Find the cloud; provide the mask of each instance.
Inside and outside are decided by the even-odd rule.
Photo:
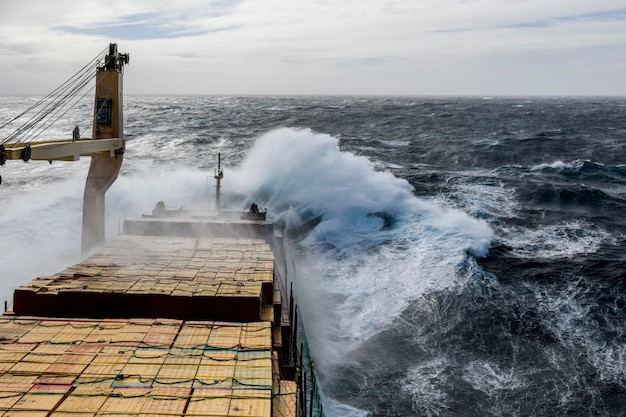
[[[186,30],[182,27],[162,22],[158,22],[158,15],[134,15],[126,17],[121,21],[89,27],[57,26],[52,28],[57,31],[65,32],[75,34],[82,34],[125,39],[129,40],[148,39],[174,38],[184,36],[193,35],[194,32]]]
[[[577,94],[585,87],[585,92],[626,94],[626,88],[620,80],[626,65],[613,57],[626,53],[626,8],[622,1],[590,2],[586,0],[570,0],[510,2],[503,0],[423,0],[416,2],[389,0],[304,0],[289,2],[282,0],[182,0],[175,2],[152,0],[125,1],[63,0],[3,0],[0,4],[0,69],[7,75],[0,82],[0,94],[47,92],[57,77],[36,74],[47,72],[69,75],[113,41],[119,42],[120,50],[131,53],[131,67],[127,72],[129,91],[138,93],[271,94],[465,94],[552,93],[557,90]],[[571,85],[554,88],[535,79],[545,71],[548,79],[557,79],[558,70],[573,76]],[[591,59],[606,67],[584,72],[571,66],[590,63]],[[515,75],[518,79],[490,84],[480,81],[489,75],[503,78]],[[567,66],[552,62],[557,55]]]

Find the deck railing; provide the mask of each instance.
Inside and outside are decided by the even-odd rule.
[[[323,393],[317,378],[315,368],[315,364],[310,351],[306,334],[301,318],[302,316],[297,303],[293,288],[298,279],[298,272],[292,254],[283,246],[285,258],[286,280],[285,285],[289,282],[289,291],[290,295],[289,304],[289,315],[291,326],[291,333],[292,339],[290,342],[293,348],[296,371],[297,395],[297,417],[324,417],[323,398]]]
[[[296,334],[297,374],[296,380],[298,388],[297,397],[297,404],[298,416],[305,417],[324,417],[323,402],[323,394],[316,377],[314,362],[311,357],[309,348],[304,329],[299,325],[295,334]],[[298,310],[296,306],[296,314]]]

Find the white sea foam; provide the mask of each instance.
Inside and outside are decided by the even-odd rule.
[[[473,216],[490,222],[503,217],[508,217],[512,218],[517,217],[517,211],[519,208],[519,204],[516,199],[515,190],[507,187],[498,180],[488,177],[478,179],[476,173],[472,173],[465,178],[455,178],[456,183],[452,188],[450,193],[436,195],[429,199],[444,207],[454,208],[462,210]]]
[[[446,408],[446,404],[449,399],[445,391],[448,377],[443,374],[449,364],[444,357],[439,357],[419,364],[411,368],[402,382],[402,386],[403,390],[409,393],[413,399],[414,408],[422,415],[427,416],[441,416],[441,410]]]
[[[557,169],[561,169],[571,167],[571,164],[568,164],[560,160],[558,160],[553,162],[548,164],[548,163],[539,164],[531,167],[530,169],[531,171],[535,171],[542,170],[548,168]]]
[[[502,394],[503,391],[517,390],[523,387],[526,383],[523,378],[512,370],[503,370],[498,366],[485,361],[472,361],[465,366],[464,370],[463,379],[474,387],[473,388],[486,394],[491,397],[496,397]]]
[[[325,403],[325,410],[324,408],[325,415],[331,416],[352,417],[367,417],[371,415],[369,412],[338,402],[330,397]]]
[[[595,253],[605,242],[613,238],[610,233],[581,221],[574,221],[565,223],[547,225],[538,229],[518,228],[501,229],[499,239],[511,248],[512,253],[520,257],[533,258],[537,257],[544,258],[566,258],[581,254]]]
[[[308,130],[281,129],[268,133],[259,139],[240,168],[232,173],[241,191],[265,198],[265,204],[290,226],[296,221],[299,225],[308,218],[316,218],[318,222],[301,243],[305,249],[299,259],[299,279],[297,287],[314,351],[321,363],[331,368],[335,360],[345,360],[346,353],[388,326],[410,303],[428,291],[448,287],[456,282],[456,269],[469,252],[477,256],[485,256],[493,233],[486,223],[475,219],[458,210],[446,209],[415,197],[408,183],[386,172],[376,171],[368,159],[339,151],[336,139],[328,135],[314,133]]]
[[[545,163],[533,166],[529,169],[532,171],[539,171],[547,168],[563,170],[568,169],[578,171],[587,163],[591,163],[590,160],[577,159],[570,163],[567,163],[560,160],[555,161],[551,163]],[[595,163],[596,165],[603,166],[603,164]]]
[[[602,380],[619,383],[626,371],[626,344],[622,343],[624,332],[623,326],[612,326],[615,337],[608,341],[604,340],[604,336],[600,334],[593,312],[595,306],[580,302],[585,286],[574,280],[569,282],[565,288],[559,288],[559,291],[553,291],[531,287],[529,289],[534,292],[538,307],[543,313],[544,323],[561,345],[569,349],[584,350],[586,354],[587,359],[597,370]],[[557,368],[561,367],[563,358],[557,357],[552,360]]]
[[[463,379],[473,387],[477,391],[485,394],[485,399],[482,406],[485,415],[504,416],[520,415],[520,402],[510,400],[512,394],[516,394],[525,388],[528,384],[523,374],[519,374],[515,369],[503,369],[499,366],[488,361],[479,360],[468,363],[464,368]]]

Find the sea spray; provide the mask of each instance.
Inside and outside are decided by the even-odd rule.
[[[313,352],[323,371],[330,372],[334,364],[349,361],[349,352],[387,327],[411,302],[427,292],[455,285],[457,268],[468,255],[485,256],[493,235],[487,224],[456,210],[445,209],[415,197],[409,183],[386,172],[377,171],[368,159],[340,150],[336,138],[304,129],[279,129],[268,133],[259,138],[242,164],[232,173],[237,188],[268,209],[274,219],[286,223],[287,230],[308,231],[296,237],[299,250],[296,255],[298,273],[296,288]]]
[[[107,200],[111,202],[108,206],[108,218],[111,224],[115,224],[117,220],[127,215],[138,216],[143,213],[149,213],[158,201],[163,201],[167,209],[176,209],[182,207],[187,210],[193,210],[213,208],[215,191],[212,178],[212,173],[195,168],[181,166],[157,165],[150,161],[133,162],[131,172],[118,178],[107,194]]]
[[[78,164],[56,163],[51,166],[43,162],[20,163],[7,166],[0,204],[0,226],[2,230],[0,249],[3,255],[3,267],[0,284],[0,297],[10,302],[15,288],[41,275],[50,275],[58,272],[82,259],[81,246],[82,213],[83,193],[89,158],[84,158]],[[207,208],[210,193],[215,193],[208,185],[207,172],[195,168],[158,166],[148,161],[131,161],[106,194],[106,241],[111,240],[119,234],[124,217],[149,213],[157,201],[164,200],[169,208],[179,208],[182,204],[189,208]],[[51,176],[41,177],[48,172]]]
[[[71,178],[46,187],[38,184],[34,190],[35,185],[26,182],[18,187],[23,193],[17,194],[19,190],[6,187],[2,190],[12,196],[4,202],[0,217],[0,227],[2,234],[0,241],[0,253],[2,253],[2,267],[0,285],[0,298],[12,304],[13,291],[16,287],[40,275],[49,275],[59,271],[80,260],[80,243],[82,220],[82,191],[85,184],[77,178]]]

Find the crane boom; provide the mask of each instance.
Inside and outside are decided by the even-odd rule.
[[[120,138],[102,139],[96,140],[84,138],[76,140],[53,140],[24,143],[17,143],[5,144],[3,149],[0,149],[0,153],[8,160],[22,160],[26,161],[30,160],[49,161],[77,161],[80,157],[101,155],[106,156],[114,156],[116,152],[120,152],[124,147],[124,140]]]

